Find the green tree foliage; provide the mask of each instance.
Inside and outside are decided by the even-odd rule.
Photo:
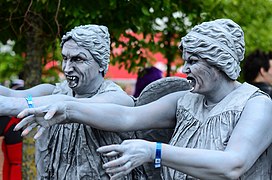
[[[229,15],[228,17],[235,19],[237,23],[241,25],[244,31],[245,35],[246,47],[247,51],[246,52],[247,54],[257,49],[261,49],[265,51],[272,51],[272,35],[271,31],[272,27],[272,10],[271,12],[272,1],[268,0],[254,0],[240,1],[236,0],[231,3],[231,6],[226,7],[225,13]]]
[[[58,47],[59,38],[67,31],[77,25],[90,23],[108,25],[112,37],[113,47],[123,46],[125,49],[121,54],[113,55],[112,64],[117,62],[126,67],[129,71],[133,71],[137,67],[147,65],[151,60],[142,50],[147,48],[153,51],[157,51],[162,52],[169,62],[168,67],[176,58],[179,54],[177,49],[177,45],[183,35],[194,25],[203,21],[219,18],[231,18],[242,26],[245,32],[246,38],[247,53],[252,51],[258,47],[266,51],[271,49],[271,6],[271,0],[248,0],[244,1],[232,0],[165,0],[161,1],[137,0],[124,0],[76,1],[60,0],[56,1],[42,0],[32,0],[28,1],[14,0],[0,0],[0,6],[2,10],[0,13],[1,27],[0,26],[1,41],[4,42],[9,39],[16,40],[15,51],[19,54],[24,51],[27,55],[24,64],[24,76],[27,85],[32,86],[41,82],[42,68],[47,62],[46,58],[48,53],[56,55],[55,59],[62,61],[55,51]],[[129,29],[135,33],[143,33],[144,37],[150,35],[149,40],[136,39],[133,35],[123,33]],[[128,42],[120,41],[120,33],[129,38]],[[154,41],[153,36],[161,32],[159,41]],[[170,76],[170,67],[168,73]]]
[[[3,82],[8,79],[13,79],[18,78],[18,72],[20,72],[21,71],[23,67],[22,64],[23,60],[22,56],[17,54],[13,51],[13,47],[15,43],[16,42],[12,41],[9,40],[4,44],[0,42],[0,82]],[[8,77],[10,78],[7,78]]]

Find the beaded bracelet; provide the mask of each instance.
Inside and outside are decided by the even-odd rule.
[[[155,168],[160,168],[161,166],[161,158],[162,144],[161,142],[157,142],[156,145],[156,153],[155,160],[154,164]]]
[[[34,107],[32,99],[32,96],[30,95],[26,98],[25,98],[27,102],[29,108],[33,108]]]

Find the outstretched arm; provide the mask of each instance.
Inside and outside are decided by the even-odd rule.
[[[165,144],[162,145],[162,164],[182,172],[201,179],[237,179],[248,170],[252,167],[255,162],[259,157],[268,147],[272,142],[272,133],[271,129],[272,123],[271,119],[272,115],[272,103],[270,99],[262,97],[256,97],[250,100],[249,100],[242,114],[240,119],[233,132],[226,148],[224,151],[185,148],[177,147]],[[114,175],[111,179],[117,179],[131,171],[134,168],[146,162],[154,162],[156,143],[140,140],[126,140],[120,145],[115,145],[105,146],[98,149],[99,152],[104,153],[109,156],[120,154],[121,157],[105,164],[103,168],[106,168],[107,172]]]
[[[58,94],[54,95],[50,95],[37,97],[33,97],[32,99],[34,107],[38,107],[53,104],[57,102],[64,101],[75,101],[85,103],[90,103],[94,102],[99,103],[113,103],[128,106],[133,106],[134,104],[133,99],[126,94],[127,93],[119,92],[107,92],[90,98],[75,98],[70,96]],[[23,96],[25,97],[10,97],[0,96],[0,107],[1,105],[0,115],[9,115],[16,116],[23,110],[29,107],[28,106],[26,99],[24,98],[28,96],[28,95]],[[37,92],[33,94],[37,96]]]
[[[14,90],[0,85],[0,94],[1,96],[12,97],[26,97],[31,94],[34,97],[39,96],[43,96],[52,94],[53,90],[54,90],[55,86],[50,84],[41,84],[36,86],[35,86],[31,88],[24,90]]]
[[[19,112],[20,112],[24,109],[28,108],[28,105],[26,99],[28,96],[27,94],[24,99],[24,97],[10,97],[0,96],[0,104],[1,108],[0,113],[1,116],[7,115],[8,116],[17,116]],[[51,104],[60,101],[68,100],[72,100],[74,98],[64,95],[47,95],[49,96],[32,97],[32,99],[34,107],[39,107],[41,106]]]
[[[2,116],[6,115],[7,116],[15,116],[23,109],[28,107],[25,98],[29,96],[30,95],[34,97],[40,96],[44,96],[52,94],[53,90],[54,90],[55,86],[50,84],[42,84],[25,90],[15,90],[4,87],[5,86],[0,86],[0,108],[1,106],[0,115]]]
[[[36,122],[42,126],[47,127],[57,123],[65,123],[76,122],[86,124],[96,128],[111,131],[131,131],[140,129],[159,128],[167,128],[174,127],[175,122],[176,102],[183,92],[175,93],[165,96],[158,100],[147,105],[136,107],[127,107],[114,104],[92,103],[83,103],[71,101],[67,101],[37,108],[30,108],[23,111],[17,116],[20,118],[26,117],[16,127],[17,130],[28,124]],[[27,132],[23,132],[24,136]]]

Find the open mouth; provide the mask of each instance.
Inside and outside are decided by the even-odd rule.
[[[191,88],[190,87],[190,91],[193,91],[195,87],[196,81],[194,78],[188,76],[187,78],[187,82],[188,82]]]
[[[67,81],[70,88],[73,88],[77,86],[79,81],[79,78],[75,76],[66,76]]]

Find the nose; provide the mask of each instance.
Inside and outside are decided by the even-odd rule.
[[[69,74],[69,71],[70,73],[73,69],[73,62],[72,62],[69,60],[65,61],[63,61],[63,71],[65,74]]]
[[[183,67],[182,68],[182,73],[187,74],[191,73],[190,72],[190,68],[187,62],[185,62]]]

